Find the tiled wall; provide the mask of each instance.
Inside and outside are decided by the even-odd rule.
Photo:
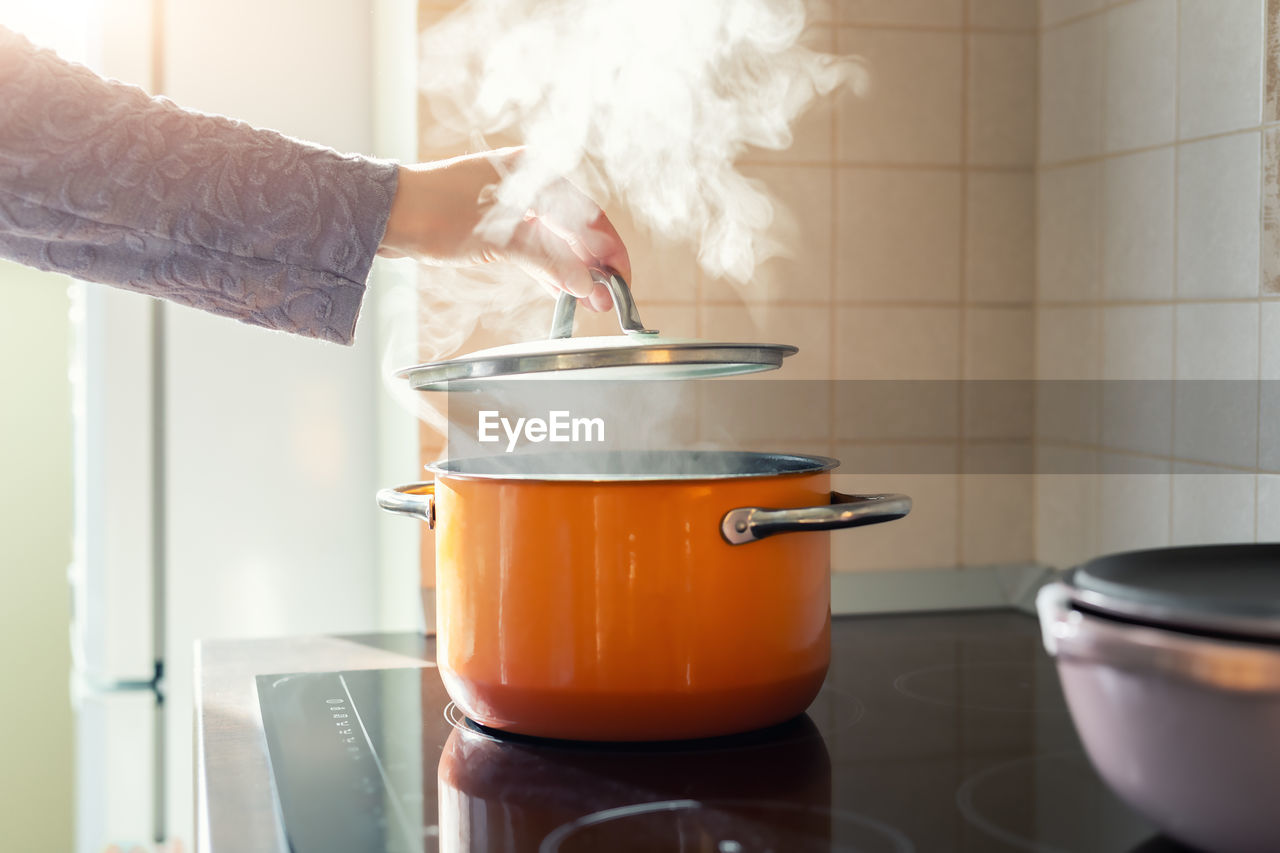
[[[1032,0],[848,0],[826,4],[813,38],[839,54],[861,55],[868,63],[872,87],[861,97],[849,91],[802,123],[795,146],[783,154],[751,159],[749,168],[776,188],[798,221],[797,260],[771,265],[763,292],[738,294],[704,282],[698,294],[698,333],[708,338],[729,335],[786,340],[801,345],[802,355],[777,375],[847,380],[1029,378],[1033,341],[1037,16]],[[1015,467],[1028,452],[1029,427],[1024,434],[987,435],[959,394],[932,419],[894,425],[891,416],[849,419],[836,412],[827,449],[844,462],[834,485],[842,491],[900,491],[913,495],[916,507],[908,519],[833,537],[833,567],[836,571],[931,568],[1027,562],[1032,556],[1031,479],[1011,476],[959,474],[966,469],[996,470],[1002,459]]]
[[[1038,22],[1036,0],[818,0],[810,3],[809,43],[828,52],[859,55],[868,61],[872,87],[865,96],[844,92],[801,117],[792,147],[782,152],[753,151],[740,162],[745,172],[765,182],[781,203],[773,233],[790,248],[789,257],[770,260],[745,287],[711,279],[701,273],[687,247],[659,245],[616,208],[608,210],[631,251],[636,300],[647,324],[675,335],[796,343],[802,351],[773,376],[782,379],[899,379],[1032,378],[1035,258],[1034,248]],[[812,429],[770,438],[770,448],[833,454],[844,462],[834,486],[843,491],[902,491],[916,498],[915,511],[904,521],[833,537],[833,567],[838,570],[922,569],[1026,563],[1033,557],[1032,479],[1028,476],[960,475],[964,468],[1029,470],[1030,417],[1024,430],[985,435],[979,419],[958,394],[936,422],[903,429],[851,426],[830,411],[796,411],[795,418],[828,421],[815,442]],[[857,475],[870,456],[881,462],[909,456],[908,474]],[[585,317],[579,332],[615,333],[610,316]],[[426,24],[441,14],[437,3],[423,3],[420,16]],[[422,157],[450,153],[423,149]]]
[[[1275,205],[1280,188],[1279,67],[1266,33],[1276,40],[1280,3],[1255,0],[1042,0],[1038,194],[1037,374],[1041,379],[1159,380],[1280,378],[1280,246]],[[1073,475],[1043,474],[1036,479],[1036,557],[1052,565],[1067,565],[1095,553],[1168,544],[1280,537],[1280,460],[1269,458],[1277,411],[1267,412],[1267,394],[1230,392],[1212,419],[1196,416],[1182,391],[1147,395],[1157,410],[1126,418],[1103,388],[1068,411],[1039,411],[1039,463],[1042,469],[1117,472]],[[1136,419],[1144,429],[1126,430]]]

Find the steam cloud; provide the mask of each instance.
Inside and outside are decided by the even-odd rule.
[[[738,172],[737,161],[752,148],[782,150],[792,144],[791,124],[816,99],[845,84],[861,90],[868,77],[858,60],[820,53],[802,44],[806,13],[801,0],[471,0],[422,34],[419,84],[427,110],[422,131],[425,146],[439,150],[479,149],[495,142],[525,144],[527,153],[496,189],[501,218],[482,223],[481,228],[503,228],[558,178],[567,176],[610,211],[626,208],[635,222],[665,244],[688,243],[707,274],[746,284],[759,263],[784,249],[770,235],[775,209],[765,188]],[[471,336],[479,321],[506,341],[545,336],[545,314],[530,309],[550,303],[518,270],[491,267],[480,270],[422,269],[417,352],[410,353],[406,342],[393,343],[383,360],[389,388],[399,401],[443,434],[446,424],[443,395],[422,396],[389,376],[390,368],[449,357]],[[574,211],[557,210],[556,219],[572,228]]]
[[[792,143],[791,124],[814,99],[845,83],[861,88],[867,77],[858,62],[817,52],[801,44],[806,12],[800,0],[472,0],[423,35],[420,86],[430,109],[428,145],[447,145],[479,135],[512,134],[529,147],[529,156],[503,182],[498,196],[510,209],[527,210],[538,193],[559,176],[572,175],[592,196],[627,206],[637,221],[668,241],[694,241],[699,263],[709,274],[746,282],[759,262],[777,251],[765,235],[774,215],[768,194],[737,171],[735,162],[748,148],[783,149]]]

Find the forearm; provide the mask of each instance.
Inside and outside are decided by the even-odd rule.
[[[104,80],[0,29],[0,203],[0,254],[32,265],[135,289],[265,326],[349,343],[370,265],[383,234],[397,182],[396,165],[341,154],[224,118],[188,112],[127,85]]]

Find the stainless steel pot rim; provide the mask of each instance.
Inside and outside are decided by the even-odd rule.
[[[1263,543],[1158,548],[1112,555],[1089,561],[1071,572],[1066,583],[1072,599],[1082,607],[1099,614],[1148,625],[1231,639],[1280,643],[1280,545]]]
[[[823,473],[839,466],[839,460],[826,456],[736,451],[675,450],[671,451],[599,451],[584,453],[549,452],[439,460],[424,467],[440,477],[531,482],[625,483],[647,482],[651,483],[732,480]]]

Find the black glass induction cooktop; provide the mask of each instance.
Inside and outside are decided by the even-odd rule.
[[[1093,771],[1074,733],[1052,662],[1041,649],[1035,620],[1012,611],[959,614],[837,618],[833,623],[833,664],[825,686],[806,714],[777,727],[734,737],[661,744],[607,745],[548,741],[493,733],[466,720],[450,702],[434,667],[258,677],[258,690],[278,799],[290,849],[296,853],[436,851],[697,851],[703,853],[842,851],[948,853],[991,851],[1170,853],[1187,850],[1165,839],[1112,795]],[[434,649],[428,638],[423,659],[429,662]]]

